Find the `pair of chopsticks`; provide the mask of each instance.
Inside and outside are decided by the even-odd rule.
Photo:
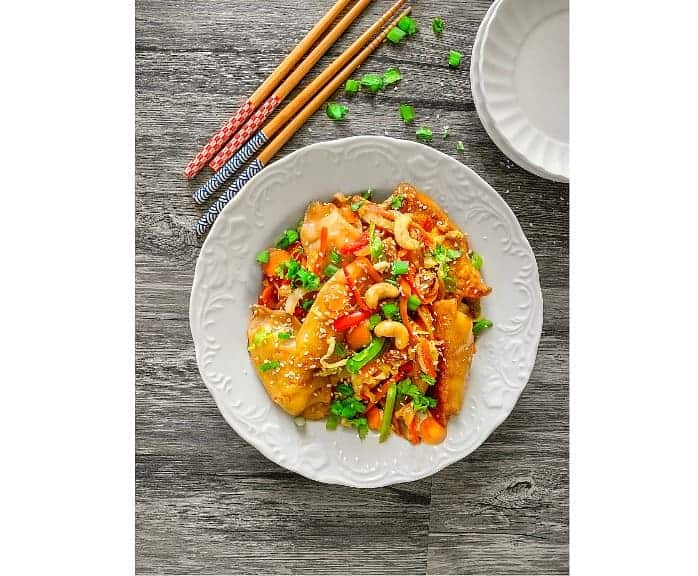
[[[338,16],[353,0],[337,0],[333,6],[317,23],[248,99],[245,103],[206,144],[196,155],[185,169],[184,173],[187,179],[193,178],[216,154],[236,132],[240,127],[270,95]]]
[[[384,40],[390,30],[395,27],[400,19],[410,13],[411,8],[406,8],[374,38],[376,34],[404,4],[407,0],[399,0],[373,25],[365,32],[342,54],[336,59],[293,100],[265,127],[254,135],[237,153],[222,164],[217,173],[194,194],[195,201],[202,203],[215,191],[264,145],[269,144],[211,206],[193,228],[200,235],[207,231],[227,204],[253,176],[263,169],[281,148],[322,105],[351,75]]]

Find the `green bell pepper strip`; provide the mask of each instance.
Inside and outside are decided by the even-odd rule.
[[[358,373],[360,369],[378,356],[382,349],[384,342],[384,338],[374,338],[368,346],[355,354],[347,360],[346,368],[350,373],[354,374]]]
[[[387,392],[385,406],[381,423],[379,441],[382,442],[386,441],[390,434],[392,418],[397,395],[397,385],[394,383],[389,387]]]

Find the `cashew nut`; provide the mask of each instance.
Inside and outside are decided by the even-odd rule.
[[[408,214],[399,213],[395,213],[394,232],[395,239],[400,246],[407,250],[416,250],[420,248],[420,242],[409,235],[409,225],[412,220],[412,216]]]
[[[395,298],[399,296],[399,289],[395,286],[386,282],[381,282],[372,285],[367,289],[364,295],[364,299],[368,307],[372,309],[377,308],[379,300],[390,298]]]
[[[397,349],[404,349],[409,343],[409,334],[406,327],[402,323],[389,320],[385,320],[380,322],[375,326],[374,331],[375,335],[381,337],[390,337],[394,338],[394,342]]]

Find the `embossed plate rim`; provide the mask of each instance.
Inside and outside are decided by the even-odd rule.
[[[507,418],[524,389],[534,365],[542,327],[542,295],[535,256],[513,212],[495,190],[467,166],[434,149],[415,142],[375,136],[360,136],[317,143],[293,152],[256,175],[220,215],[202,247],[197,261],[190,301],[190,323],[199,371],[225,420],[246,441],[275,463],[316,481],[356,487],[377,487],[424,478],[470,454]],[[438,446],[414,446],[394,436],[384,445],[371,436],[362,445],[352,430],[324,431],[324,423],[309,423],[303,432],[296,431],[290,419],[267,396],[252,369],[250,374],[244,369],[249,363],[242,324],[232,326],[230,318],[247,320],[249,299],[240,304],[257,287],[259,272],[252,257],[261,247],[243,240],[251,234],[276,234],[291,216],[288,204],[278,203],[260,213],[257,203],[270,200],[270,194],[297,192],[293,201],[300,206],[321,194],[328,198],[334,190],[365,189],[367,180],[387,183],[381,189],[395,185],[401,179],[413,181],[440,200],[465,232],[478,231],[483,248],[471,237],[477,250],[486,249],[486,277],[498,277],[493,304],[486,311],[494,320],[499,312],[504,319],[481,338],[463,410],[451,420],[446,441]],[[234,387],[233,381],[254,381],[258,387]],[[240,293],[220,292],[230,281]],[[240,268],[251,271],[247,277],[239,273]],[[224,302],[238,300],[228,308]],[[338,187],[330,189],[332,179]],[[272,219],[261,223],[262,216]],[[499,257],[489,260],[493,252]]]

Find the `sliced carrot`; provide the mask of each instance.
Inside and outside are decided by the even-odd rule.
[[[291,254],[284,250],[273,248],[269,252],[269,260],[263,267],[264,274],[269,277],[278,276],[277,269],[280,265],[292,259]]]
[[[430,377],[434,378],[436,375],[436,366],[434,362],[428,340],[425,338],[419,338],[419,348],[418,350],[419,358],[423,361],[420,363]]]
[[[276,288],[272,285],[267,285],[262,292],[259,298],[259,304],[269,307],[272,307],[276,300]]]
[[[357,258],[357,262],[359,260],[364,264],[368,274],[374,282],[382,282],[382,275],[377,271],[369,260],[365,257],[360,257],[362,258]]]
[[[447,429],[434,419],[431,415],[421,422],[418,432],[426,444],[440,444],[445,438]]]
[[[354,280],[348,270],[346,265],[343,265],[343,270],[345,277],[346,283],[354,297],[356,303],[362,310],[367,311],[371,311],[363,299],[360,292],[356,286]]]
[[[374,406],[366,412],[366,416],[368,423],[369,428],[372,430],[379,430],[381,425],[382,417],[382,410]]]

